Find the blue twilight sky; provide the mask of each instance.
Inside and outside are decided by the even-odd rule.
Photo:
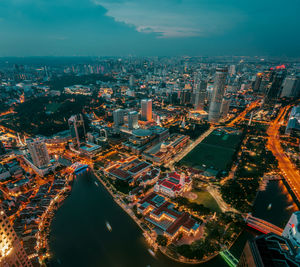
[[[94,56],[153,55],[260,55],[285,56],[300,56],[300,0],[163,0],[0,0],[0,56],[64,56],[81,55]]]

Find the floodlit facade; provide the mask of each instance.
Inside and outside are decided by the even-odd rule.
[[[33,163],[36,167],[41,168],[46,166],[49,165],[50,161],[50,159],[46,145],[44,141],[40,140],[28,140],[27,142],[27,146],[29,150]]]
[[[32,264],[29,259],[13,228],[10,223],[2,208],[0,206],[0,267],[32,267]]]
[[[152,100],[150,99],[145,99],[141,100],[141,119],[147,121],[151,121],[152,119]]]

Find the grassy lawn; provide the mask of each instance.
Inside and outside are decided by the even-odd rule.
[[[61,105],[61,103],[54,103],[56,102],[46,105],[46,111],[48,111],[54,113],[58,110]]]
[[[195,203],[204,205],[206,207],[211,209],[212,211],[221,212],[221,210],[218,205],[214,198],[213,198],[209,192],[205,191],[195,190],[195,189],[191,192],[197,194],[197,199],[193,200],[189,200],[192,202],[196,202]]]
[[[192,167],[197,168],[211,168],[219,170],[224,170],[231,159],[237,145],[240,139],[240,135],[223,133],[223,132],[214,131],[197,146],[187,155],[180,161],[181,164]]]

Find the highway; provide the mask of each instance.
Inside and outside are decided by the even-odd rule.
[[[299,172],[286,155],[283,150],[281,146],[279,134],[279,130],[284,121],[285,116],[291,106],[287,106],[282,108],[279,113],[277,117],[271,124],[267,132],[268,138],[267,148],[271,151],[278,161],[279,167],[283,175],[289,186],[295,195],[298,201],[300,202],[300,176]]]

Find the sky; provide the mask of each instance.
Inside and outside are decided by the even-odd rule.
[[[153,0],[0,0],[0,56],[152,56],[202,56],[243,55],[300,57],[300,0]]]

